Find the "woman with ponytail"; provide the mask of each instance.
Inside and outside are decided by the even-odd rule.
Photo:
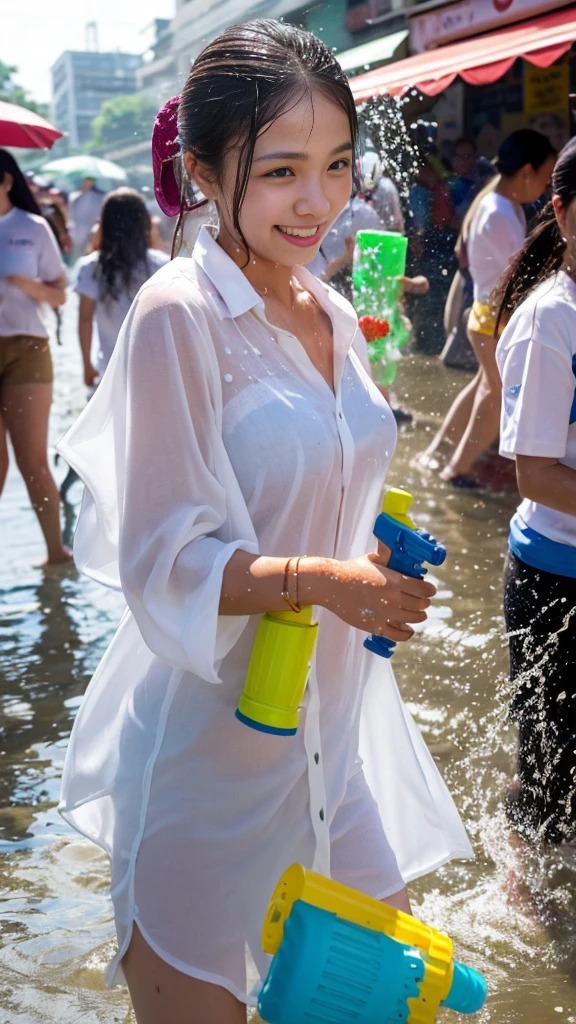
[[[503,455],[515,459],[518,488],[523,499],[511,521],[509,548],[504,576],[504,607],[510,646],[510,678],[516,688],[511,705],[511,717],[519,726],[517,780],[508,793],[507,810],[512,823],[524,837],[555,843],[576,838],[576,272],[576,139],[572,139],[560,153],[552,179],[553,198],[541,221],[515,259],[500,285],[498,323],[509,320],[498,343],[497,362],[503,389],[500,450]]]
[[[477,198],[468,213],[463,228],[468,262],[473,284],[474,300],[468,323],[468,336],[479,364],[478,374],[457,396],[439,432],[425,454],[424,462],[429,464],[444,440],[456,446],[448,463],[439,475],[455,488],[478,487],[473,471],[474,462],[497,439],[500,410],[500,383],[495,360],[496,340],[495,333],[496,325],[490,302],[490,296],[500,277],[525,240],[526,224],[523,206],[534,202],[546,191],[554,165],[555,151],[546,137],[530,129],[522,129],[512,133],[501,145],[496,166],[500,175]]]

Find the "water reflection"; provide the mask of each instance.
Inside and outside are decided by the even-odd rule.
[[[430,622],[415,642],[395,655],[399,684],[464,814],[477,854],[476,862],[448,865],[413,888],[420,915],[453,936],[459,957],[485,973],[491,989],[488,1005],[476,1019],[482,1024],[547,1024],[576,1021],[576,909],[574,903],[576,856],[571,849],[523,857],[510,846],[500,803],[514,758],[514,735],[505,718],[509,697],[501,605],[501,574],[509,517],[516,500],[512,494],[478,496],[448,491],[434,476],[424,477],[409,465],[462,382],[462,376],[420,357],[401,362],[398,399],[416,413],[414,426],[403,427],[390,482],[414,491],[418,519],[446,544],[450,556],[437,575],[438,595]],[[67,570],[45,572],[33,567],[43,554],[40,535],[19,479],[12,474],[1,507],[3,560],[0,566],[0,728],[2,732],[0,763],[0,1024],[94,1024],[129,1021],[125,991],[104,992],[101,969],[110,952],[113,931],[105,860],[95,848],[67,828],[54,810],[65,745],[78,702],[121,614],[122,599]],[[53,432],[57,437],[82,403],[75,351],[70,340],[56,353],[59,394]],[[463,1023],[465,1019],[446,1012],[441,1020]],[[73,505],[79,498],[79,487],[70,490]]]

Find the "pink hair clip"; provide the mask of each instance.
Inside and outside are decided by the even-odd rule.
[[[154,193],[159,206],[166,215],[170,217],[178,216],[181,212],[182,206],[181,192],[176,177],[174,167],[174,160],[180,152],[180,144],[178,138],[178,126],[177,121],[180,96],[175,96],[168,101],[156,115],[152,137],[152,159],[154,178]]]

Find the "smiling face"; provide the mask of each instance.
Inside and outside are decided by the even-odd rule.
[[[317,253],[323,238],[350,198],[352,187],[353,152],[349,120],[346,112],[321,93],[317,91],[294,104],[263,131],[257,139],[248,185],[238,220],[252,259],[285,266],[309,263]],[[220,217],[219,243],[239,264],[245,262],[245,251],[233,225],[232,202],[236,180],[238,152],[233,149],[227,156],[219,185],[206,178],[200,165],[188,166],[204,194],[217,201]]]

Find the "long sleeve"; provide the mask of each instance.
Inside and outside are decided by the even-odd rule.
[[[256,537],[221,440],[219,425],[221,399],[216,359],[202,314],[178,295],[178,288],[157,284],[141,291],[122,330],[115,354],[97,394],[59,448],[85,481],[87,487],[74,547],[78,567],[102,582],[119,583],[147,646],[163,661],[213,682],[218,682],[218,663],[235,643],[248,621],[247,617],[218,617],[223,569],[237,548],[257,553]],[[117,547],[117,570],[113,565]]]

